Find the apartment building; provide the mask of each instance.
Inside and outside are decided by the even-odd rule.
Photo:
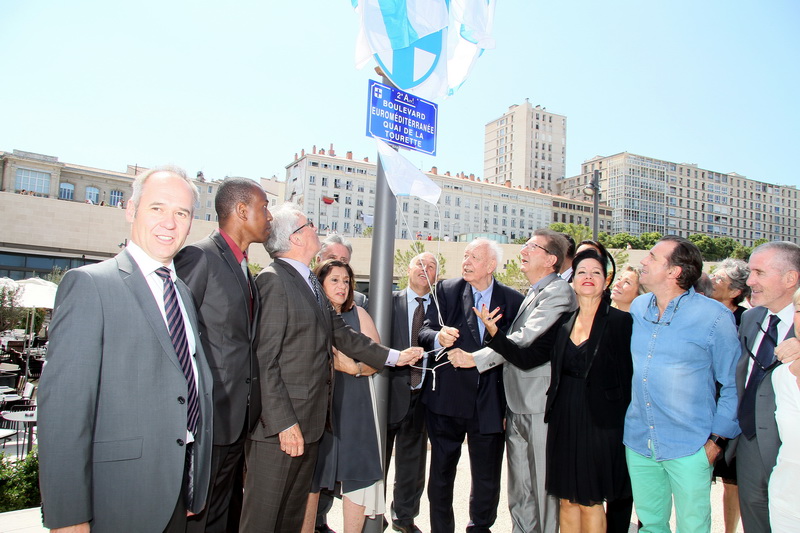
[[[506,113],[485,125],[484,152],[484,175],[487,182],[503,185],[508,182],[514,187],[519,187],[551,193],[556,193],[557,183],[565,177],[566,153],[566,116],[553,113],[539,105],[534,106],[526,99],[523,104],[510,106]]]
[[[627,232],[636,236],[650,231],[683,236],[700,233],[716,237],[731,237],[746,246],[752,246],[758,239],[798,241],[798,192],[795,186],[781,185],[750,179],[734,172],[726,173],[702,168],[692,163],[678,163],[624,152],[609,156],[596,156],[584,162],[579,175],[561,180],[559,191],[563,196],[578,200],[589,200],[583,189],[592,181],[595,170],[600,172],[600,197],[613,211],[611,233]]]

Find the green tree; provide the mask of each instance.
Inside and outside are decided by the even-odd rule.
[[[523,294],[526,294],[530,284],[524,273],[521,271],[519,263],[515,260],[510,260],[501,271],[495,271],[495,279],[500,282],[508,286],[517,290]]]
[[[749,260],[752,250],[752,248],[744,246],[740,244],[738,244],[731,253],[729,257],[737,259],[741,259],[746,261]]]
[[[662,234],[659,232],[647,232],[649,233],[644,233],[639,237],[642,247],[641,249],[650,249],[662,238]]]
[[[687,238],[698,247],[705,261],[715,261],[717,258],[714,239],[708,235],[702,234],[693,234]]]
[[[638,250],[646,249],[639,238],[627,233],[620,233],[609,237],[606,246],[610,248],[621,249],[626,249],[629,244],[632,249],[640,249]]]
[[[551,223],[549,227],[552,230],[561,233],[565,233],[571,236],[576,243],[580,243],[581,241],[591,239],[593,235],[592,229],[585,225],[581,225],[570,223],[569,224],[563,223]]]
[[[407,288],[408,282],[408,266],[413,258],[426,251],[424,241],[412,241],[409,247],[406,251],[396,250],[394,257],[394,275],[398,277],[398,285],[399,289]],[[437,263],[438,261],[438,275],[441,280],[445,277],[445,264],[446,260],[442,254],[438,254]]]
[[[717,259],[720,260],[731,257],[734,252],[740,245],[737,241],[729,237],[719,237],[715,239],[715,250]]]
[[[67,270],[60,267],[54,266],[50,273],[46,274],[43,278],[47,281],[54,283],[58,286],[63,278],[63,277]]]
[[[755,241],[752,248],[754,249],[762,244],[769,242],[769,240],[765,238],[762,238]]]
[[[26,313],[24,309],[19,306],[19,297],[21,290],[20,288],[13,288],[5,286],[0,287],[0,331],[4,331],[17,328],[24,321]]]
[[[263,269],[263,268],[260,264],[253,262],[248,262],[248,268],[250,272],[250,274],[254,277],[258,275]]]
[[[367,238],[372,237],[373,233],[373,226],[366,226],[362,231],[362,236]]]

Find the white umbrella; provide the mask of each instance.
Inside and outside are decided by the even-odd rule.
[[[58,286],[54,283],[38,278],[31,278],[17,282],[22,289],[20,293],[19,302],[20,307],[33,308],[43,308],[52,309],[54,306],[55,297]]]

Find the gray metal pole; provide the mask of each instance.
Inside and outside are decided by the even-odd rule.
[[[598,241],[599,223],[599,204],[600,184],[599,186],[600,178],[600,170],[594,170],[592,186],[594,191],[593,200],[593,239],[596,243]]]
[[[391,337],[392,294],[395,232],[396,200],[388,184],[381,160],[378,154],[375,209],[374,213],[370,273],[369,309],[383,343],[387,345]],[[381,449],[385,452],[386,426],[388,418],[388,370],[377,375],[375,379],[379,426],[381,437]],[[383,529],[383,515],[378,515],[374,520],[367,519],[363,528],[364,533],[381,533]],[[381,81],[385,84],[392,84],[385,78]]]

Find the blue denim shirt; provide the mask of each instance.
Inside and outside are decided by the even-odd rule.
[[[694,454],[705,444],[711,432],[730,439],[740,433],[737,417],[737,394],[735,380],[736,363],[741,353],[733,314],[722,304],[690,290],[672,300],[659,320],[655,296],[649,293],[634,299],[630,310],[633,320],[631,347],[633,361],[632,400],[627,411],[624,432],[624,444],[633,451],[659,461],[680,458]],[[715,402],[717,381],[722,384],[720,399]]]

